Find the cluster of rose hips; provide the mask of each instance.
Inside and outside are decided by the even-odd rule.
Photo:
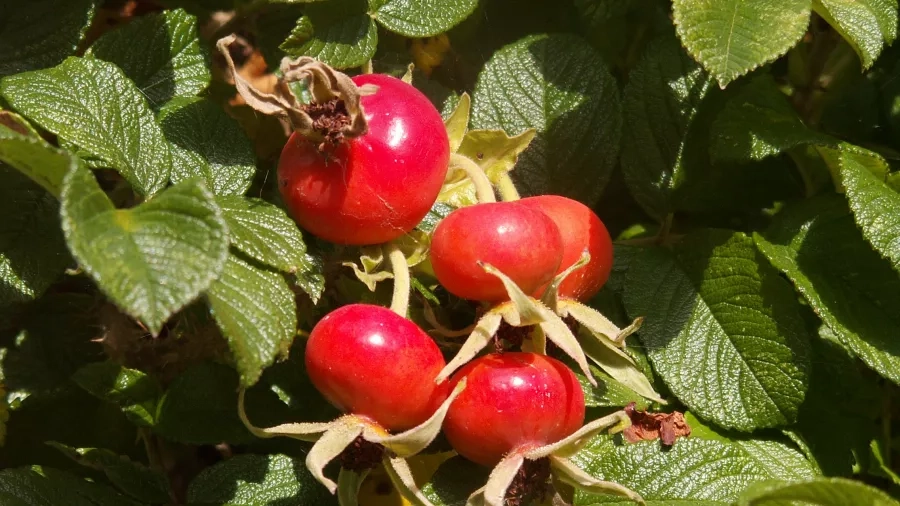
[[[356,493],[367,471],[381,462],[401,493],[414,504],[430,504],[415,484],[405,458],[424,450],[441,430],[457,453],[481,465],[495,467],[487,484],[470,497],[470,504],[506,505],[513,481],[523,476],[543,489],[551,478],[593,491],[618,494],[640,501],[640,496],[618,485],[597,480],[581,471],[567,459],[600,430],[623,430],[629,419],[622,411],[584,425],[585,401],[577,376],[562,362],[545,354],[549,340],[571,358],[593,383],[584,354],[572,329],[575,319],[619,354],[624,333],[580,302],[593,297],[607,280],[612,266],[612,240],[600,219],[585,205],[561,196],[540,196],[497,203],[485,176],[473,175],[481,202],[454,210],[436,226],[431,239],[430,264],[439,283],[454,296],[482,303],[485,311],[449,365],[432,337],[406,317],[409,293],[408,270],[392,242],[414,229],[431,209],[445,181],[452,156],[444,121],[429,100],[412,85],[388,75],[368,74],[350,78],[314,60],[305,58],[282,62],[282,95],[267,95],[251,88],[235,73],[237,89],[259,111],[286,116],[295,130],[283,150],[278,169],[278,184],[289,213],[303,229],[329,242],[357,246],[385,245],[394,267],[395,291],[391,309],[369,304],[348,304],[333,311],[316,323],[306,343],[305,364],[311,381],[326,399],[347,415],[327,423],[295,423],[264,429],[255,427],[245,418],[242,392],[239,412],[247,427],[260,437],[288,436],[315,442],[307,457],[307,466],[345,505],[356,504]],[[502,326],[522,329],[521,351],[483,352]],[[300,81],[308,87],[314,103],[301,105],[287,84]],[[324,475],[323,466],[338,457],[342,465],[337,484]],[[227,57],[228,38],[219,43]]]

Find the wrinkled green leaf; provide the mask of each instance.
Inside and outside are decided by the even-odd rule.
[[[98,398],[118,405],[132,422],[141,426],[150,427],[154,425],[156,417],[156,410],[162,393],[162,389],[156,379],[139,370],[127,368],[111,361],[88,364],[78,370],[72,377],[73,381],[88,392]]]
[[[288,38],[279,46],[289,57],[310,56],[339,69],[361,66],[373,57],[378,43],[378,32],[376,23],[368,14],[366,0],[334,0],[318,5],[309,5]]]
[[[765,234],[755,236],[759,249],[773,265],[788,276],[815,312],[833,331],[840,342],[876,371],[895,382],[900,384],[900,317],[895,309],[900,306],[900,275],[865,242],[844,202],[836,197],[825,197],[796,204],[780,213]]]
[[[214,363],[204,363],[192,367],[177,377],[169,386],[160,403],[155,431],[167,438],[175,441],[193,444],[246,443],[256,439],[246,429],[237,415],[237,404],[239,381],[238,373],[228,366]]]
[[[520,156],[512,175],[522,195],[561,194],[589,203],[595,202],[602,192],[615,165],[621,133],[621,108],[618,90],[614,79],[598,54],[583,40],[573,35],[555,34],[530,36],[504,47],[495,53],[479,76],[473,97],[472,126],[477,129],[501,129],[512,135],[517,135],[530,128],[537,129],[537,135],[527,150]]]
[[[211,77],[206,50],[199,38],[197,18],[180,9],[141,16],[112,31],[106,33],[92,45],[87,55],[114,63],[136,84],[153,108],[157,109],[174,97],[188,97],[197,95],[209,85]]]
[[[235,256],[231,255],[221,276],[210,287],[206,295],[216,321],[227,340],[241,377],[242,385],[249,386],[256,382],[264,368],[271,364],[279,353],[285,354],[295,334],[297,324],[296,309],[293,292],[280,274],[254,267]]]
[[[190,180],[173,186],[150,201],[128,210],[117,210],[100,188],[92,173],[81,167],[67,174],[63,189],[62,220],[67,242],[74,256],[109,298],[132,316],[143,321],[155,336],[169,317],[194,299],[212,283],[224,266],[228,251],[227,227],[211,194],[200,181]]]
[[[813,0],[812,6],[815,12],[821,16],[845,38],[855,50],[860,58],[864,69],[872,66],[886,44],[891,44],[897,38],[898,10],[897,0]]]
[[[57,506],[61,505],[72,506],[138,506],[140,504],[119,494],[109,487],[87,481],[70,474],[50,468],[35,467],[29,468],[7,469],[0,472],[0,504],[12,506]]]
[[[738,502],[737,506],[794,506],[799,502],[806,505],[825,506],[843,506],[851,504],[864,504],[868,506],[895,506],[899,504],[895,499],[878,489],[855,480],[836,478],[820,478],[815,480],[801,482],[773,481],[757,483],[752,485],[742,493]]]
[[[66,173],[75,162],[72,156],[51,146],[41,139],[31,134],[25,126],[10,123],[8,128],[3,116],[0,116],[0,162],[8,164],[41,186],[54,197],[58,197],[62,187],[62,182]]]
[[[369,0],[372,16],[383,26],[393,32],[410,37],[426,37],[436,35],[447,31],[458,24],[470,15],[478,4],[478,0]]]
[[[78,147],[91,157],[91,165],[116,168],[139,194],[150,196],[162,189],[168,180],[171,160],[164,136],[140,92],[119,68],[108,62],[70,57],[60,65],[51,69],[29,72],[7,77],[0,81],[0,92],[13,107],[42,127],[56,134],[63,140]]]
[[[684,51],[673,36],[666,35],[656,39],[650,43],[630,76],[624,92],[624,112],[622,164],[625,181],[638,203],[654,218],[661,220],[674,208],[672,193],[683,178],[684,165],[691,162],[685,159],[684,147],[689,131],[704,98],[710,90],[713,81]]]
[[[0,237],[0,328],[3,319],[2,313],[11,306],[38,298],[62,272],[72,259],[66,250],[59,222],[59,203],[54,197],[24,175],[0,162]],[[37,163],[48,161],[68,164],[67,160],[58,160],[55,153],[51,152],[48,160],[46,152],[33,159]],[[0,160],[5,159],[4,150],[9,147],[0,130]],[[22,138],[23,145],[43,150],[48,148],[32,144],[27,139]],[[36,153],[20,153],[25,158],[29,158]]]
[[[0,21],[0,77],[13,74],[55,66],[75,52],[94,16],[95,0],[70,0],[62,3],[33,1],[2,0],[2,17]]]
[[[248,188],[256,171],[255,156],[252,145],[238,123],[225,112],[220,106],[208,99],[177,99],[161,112],[160,122],[163,132],[169,143],[172,159],[171,181],[175,183],[194,177],[201,177],[214,195],[243,195]]]
[[[128,496],[145,503],[156,504],[164,504],[170,501],[169,487],[166,477],[161,473],[151,469],[141,463],[135,462],[124,456],[117,455],[111,451],[95,448],[77,448],[52,442],[50,444],[81,465],[98,470],[104,473],[111,483]]]
[[[759,160],[768,156],[776,155],[796,146],[806,144],[817,144],[828,145],[836,142],[833,138],[811,129],[804,124],[788,101],[787,96],[780,91],[770,75],[761,75],[752,81],[730,100],[713,124],[710,151],[713,159],[736,161]]]
[[[811,7],[811,0],[673,0],[674,19],[680,38],[690,54],[696,59],[714,76],[723,88],[730,82],[752,70],[781,56],[797,43],[806,30],[809,22]]]
[[[679,400],[697,414],[722,426],[745,431],[794,423],[808,385],[809,347],[808,337],[793,290],[757,251],[752,240],[742,233],[720,230],[705,230],[690,235],[671,253],[656,249],[646,250],[631,261],[624,300],[630,317],[646,317],[639,333],[656,371]]]
[[[750,484],[773,479],[809,479],[815,476],[816,470],[802,454],[786,444],[765,440],[743,440],[727,441],[697,437],[681,438],[669,449],[664,450],[657,441],[615,445],[611,436],[600,436],[591,441],[589,445],[572,459],[580,467],[596,478],[616,482],[641,494],[648,504],[693,506],[697,504],[726,506],[736,500],[739,493]],[[576,492],[574,505],[581,506],[621,502],[620,498]]]
[[[900,273],[900,194],[885,184],[885,176],[888,171],[888,167],[884,160],[872,153],[845,145],[838,154],[840,181],[845,190],[855,221],[865,237],[883,257],[887,259],[896,270]]]
[[[217,201],[221,207],[231,234],[232,244],[243,253],[262,263],[288,273],[311,271],[315,269],[306,253],[306,248],[301,231],[282,209],[261,199],[231,196],[233,197],[219,197]]]
[[[286,455],[244,455],[235,457],[203,471],[190,485],[188,492],[188,501],[193,504],[214,504],[226,506],[270,506],[274,504],[303,504],[329,506],[337,504],[337,499],[316,481],[308,471],[302,459],[293,458]]]

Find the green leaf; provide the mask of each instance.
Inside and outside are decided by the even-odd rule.
[[[309,271],[315,268],[306,253],[307,249],[301,232],[293,220],[280,208],[261,199],[231,196],[216,198],[221,208],[230,232],[233,246],[255,260],[288,273]]]
[[[206,50],[199,39],[197,18],[181,9],[177,9],[138,17],[126,24],[105,34],[92,45],[86,56],[94,57],[114,63],[136,84],[155,110],[173,98],[195,96],[209,85],[211,77]]]
[[[156,420],[156,411],[162,392],[161,386],[154,378],[141,371],[134,369],[130,369],[111,361],[88,364],[78,370],[72,377],[73,381],[88,392],[98,398],[118,405],[132,422],[139,426],[152,427]]]
[[[4,0],[2,4],[3,18],[0,28],[0,77],[55,66],[75,52],[94,16],[95,0],[73,0],[60,3]]]
[[[590,407],[623,407],[635,401],[637,409],[647,409],[649,402],[643,397],[614,379],[597,367],[590,365],[590,371],[597,380],[598,385],[594,388],[585,377],[569,364],[579,381],[585,397],[585,406]]]
[[[478,0],[369,0],[372,16],[383,26],[393,32],[410,37],[427,37],[439,34],[447,31],[461,22],[472,13],[478,4]]]
[[[885,161],[873,153],[844,144],[837,154],[841,184],[844,188],[855,220],[863,235],[886,260],[900,273],[900,195],[885,183],[885,177],[889,169]]]
[[[247,431],[237,415],[237,392],[239,385],[239,375],[230,367],[214,363],[204,363],[192,367],[177,377],[171,384],[161,400],[158,410],[156,432],[169,439],[180,442],[192,444],[246,443],[255,440],[254,436]]]
[[[780,442],[764,440],[743,440],[727,441],[694,437],[679,439],[671,448],[663,449],[658,442],[641,442],[633,444],[615,444],[612,436],[599,436],[572,459],[583,469],[596,478],[616,482],[640,493],[649,504],[694,506],[698,504],[726,506],[736,500],[739,493],[750,484],[773,479],[785,479],[800,480],[813,478],[816,473],[814,466],[797,450]],[[575,506],[625,502],[618,498],[577,492],[575,498]]]
[[[789,207],[779,214],[765,234],[755,236],[758,247],[775,267],[787,275],[820,318],[831,328],[838,340],[878,373],[895,382],[900,383],[900,320],[895,308],[900,306],[900,275],[865,242],[844,202],[839,197],[825,197],[801,202]]]
[[[252,385],[257,381],[264,368],[271,364],[279,353],[285,354],[295,334],[297,323],[294,295],[284,278],[279,274],[257,268],[231,254],[221,276],[212,284],[207,292],[207,298],[218,326],[228,341],[244,386]]]
[[[139,503],[120,495],[111,488],[84,480],[64,472],[36,466],[31,468],[7,469],[0,472],[0,504],[15,506],[139,506]]]
[[[897,38],[898,10],[898,0],[813,0],[812,8],[849,42],[859,56],[864,69],[871,67],[886,44],[891,44]]]
[[[60,65],[51,69],[29,72],[7,77],[0,81],[0,92],[12,106],[44,128],[58,135],[61,139],[79,147],[96,160],[97,165],[116,168],[137,192],[145,196],[152,195],[164,187],[169,177],[170,154],[162,132],[138,89],[115,65],[104,61],[75,58],[69,58]]]
[[[249,187],[256,171],[256,160],[252,145],[238,123],[218,105],[210,100],[195,98],[191,99],[177,99],[166,106],[160,114],[160,123],[164,134],[169,143],[172,159],[171,182],[176,183],[195,176],[200,176],[215,195],[243,195]]]
[[[747,431],[793,423],[807,388],[809,363],[808,337],[794,292],[757,251],[752,240],[742,233],[722,230],[706,230],[691,234],[671,253],[658,249],[646,250],[631,261],[624,300],[630,317],[646,317],[639,333],[656,371],[679,400],[700,416],[724,427]]]
[[[754,79],[739,91],[728,103],[713,124],[710,153],[713,159],[736,161],[758,160],[784,152],[796,146],[807,144],[829,145],[835,143],[835,139],[811,129],[804,124],[770,75],[764,74]]]
[[[79,464],[103,472],[113,485],[130,497],[145,503],[158,504],[164,504],[170,502],[170,494],[167,479],[164,475],[124,456],[118,455],[108,450],[93,448],[77,448],[51,441],[49,444]]]
[[[520,156],[512,176],[523,195],[560,194],[589,203],[595,202],[603,191],[615,165],[621,133],[621,105],[616,83],[600,56],[583,40],[573,35],[554,34],[529,36],[499,50],[492,56],[479,76],[473,98],[472,125],[475,129],[504,130],[511,135],[517,135],[530,128],[537,129],[537,135],[529,148]]]
[[[900,503],[882,491],[858,481],[839,478],[819,478],[814,480],[794,483],[781,480],[757,483],[752,485],[740,495],[737,506],[792,506],[799,503],[818,506],[843,506],[851,504],[865,504],[869,506],[896,506]]]
[[[0,313],[11,306],[38,298],[64,270],[71,260],[65,246],[59,223],[59,203],[54,197],[22,174],[0,162],[0,244]],[[0,131],[0,159],[5,159],[3,150],[11,146],[3,138]],[[27,139],[22,138],[23,146],[43,148],[29,143]],[[67,163],[57,159],[53,153],[49,161]],[[39,162],[46,160],[42,154],[33,159]],[[18,153],[26,159],[35,153]]]
[[[5,123],[0,122],[0,161],[16,169],[42,187],[54,197],[58,197],[61,191],[63,178],[67,172],[75,162],[73,157],[64,151],[54,148],[37,136],[31,135],[27,129],[18,127],[8,128]]]
[[[674,36],[665,35],[649,43],[642,57],[630,75],[624,91],[624,130],[622,152],[622,164],[625,181],[636,200],[654,218],[661,220],[675,208],[672,193],[684,177],[685,153],[684,148],[688,133],[712,84],[711,78],[687,55]]]
[[[754,69],[783,55],[798,42],[807,29],[811,10],[811,0],[673,0],[674,19],[678,34],[689,53],[703,65],[717,80],[722,88],[730,82]]]
[[[378,32],[376,23],[368,13],[366,0],[334,0],[319,5],[313,4],[307,7],[304,16],[300,18],[288,38],[280,45],[280,49],[290,56],[309,56],[317,59],[335,68],[342,69],[361,66],[373,57],[378,43]]]
[[[337,505],[337,499],[314,479],[301,459],[296,459],[285,455],[241,455],[206,469],[189,485],[187,500],[193,504],[214,504],[226,506],[269,506],[275,504],[303,504],[327,506]]]
[[[196,180],[185,181],[168,189],[151,200],[131,209],[115,209],[107,196],[103,192],[91,172],[79,167],[67,175],[63,188],[62,221],[67,242],[75,257],[108,297],[130,315],[144,322],[152,334],[157,335],[168,318],[194,299],[212,283],[224,266],[228,251],[228,231],[220,210],[204,185]]]

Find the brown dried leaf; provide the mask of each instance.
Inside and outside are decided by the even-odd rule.
[[[670,413],[652,413],[635,409],[635,403],[633,402],[624,408],[633,424],[624,431],[624,437],[628,442],[633,443],[644,440],[651,441],[659,438],[664,446],[672,446],[678,437],[685,437],[691,435],[691,430],[684,417],[683,413],[677,411]]]

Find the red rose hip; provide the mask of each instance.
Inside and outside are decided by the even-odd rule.
[[[557,274],[572,266],[581,256],[586,247],[591,257],[588,264],[572,273],[564,280],[559,289],[559,296],[585,301],[596,295],[609,278],[613,263],[613,246],[611,238],[604,224],[592,210],[580,202],[565,197],[553,195],[543,195],[519,200],[521,204],[543,212],[554,221],[560,232],[563,239],[563,247],[562,260]]]
[[[361,103],[369,131],[359,137],[345,139],[336,145],[324,144],[324,151],[320,151],[318,142],[310,141],[297,132],[292,135],[283,149],[278,167],[279,188],[290,213],[302,228],[323,239],[339,244],[368,245],[390,241],[413,229],[427,213],[435,201],[445,178],[450,153],[449,142],[441,116],[425,95],[407,83],[387,75],[370,74],[353,77],[354,83],[359,86],[370,84],[378,86],[377,92],[361,97]]]
[[[434,379],[445,364],[442,354],[432,339],[414,323],[383,307],[365,304],[352,304],[335,309],[316,324],[308,339],[305,355],[305,364],[311,381],[330,403],[347,413],[368,417],[389,431],[398,431],[411,428],[425,421],[447,397],[450,390],[446,381],[436,386]]]
[[[546,214],[515,202],[481,203],[454,210],[438,224],[433,234],[430,256],[433,269],[438,280],[451,293],[465,299],[493,302],[508,300],[508,295],[500,279],[484,271],[477,261],[490,264],[508,276],[526,293],[532,293],[552,279],[562,261],[563,240],[554,222]]]
[[[553,358],[532,353],[518,352],[486,355],[469,363],[457,372],[450,381],[452,387],[464,377],[468,378],[466,388],[452,403],[444,423],[444,430],[446,437],[459,454],[479,464],[492,467],[511,451],[537,447],[558,442],[581,428],[585,414],[584,396],[577,378],[566,365]]]

